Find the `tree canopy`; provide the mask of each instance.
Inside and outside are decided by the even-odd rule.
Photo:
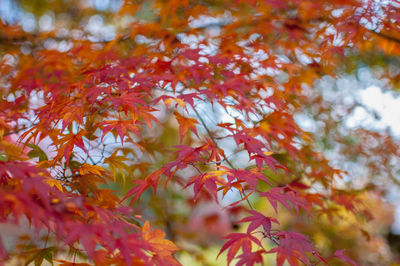
[[[3,226],[14,225],[23,229],[1,234],[0,259],[4,263],[21,262],[40,265],[45,261],[62,265],[178,265],[186,260],[206,266],[214,261],[238,265],[277,264],[302,265],[388,263],[399,259],[382,234],[390,227],[393,217],[392,207],[385,200],[386,193],[399,183],[399,143],[390,131],[346,127],[346,119],[362,103],[338,92],[338,80],[367,69],[387,90],[397,91],[400,80],[400,5],[397,1],[315,0],[250,0],[200,1],[196,0],[104,1],[60,0],[10,1],[2,7],[0,28],[0,218]],[[305,129],[304,122],[312,123],[312,130]]]

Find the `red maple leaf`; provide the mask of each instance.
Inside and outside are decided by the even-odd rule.
[[[261,242],[255,237],[249,234],[245,233],[232,233],[227,236],[223,238],[228,239],[229,239],[222,247],[218,255],[218,256],[228,249],[227,259],[228,261],[228,266],[230,263],[236,255],[240,248],[244,251],[248,251],[250,249],[253,242],[263,249]]]
[[[270,203],[273,207],[277,214],[277,204],[278,202],[285,206],[290,212],[294,208],[298,215],[300,208],[306,210],[308,214],[311,206],[309,202],[304,199],[300,193],[293,189],[288,187],[275,187],[266,192],[261,192],[259,196],[263,196],[267,197]]]
[[[272,235],[271,234],[271,224],[272,222],[278,224],[280,223],[276,220],[277,219],[271,217],[267,217],[257,211],[251,210],[246,211],[253,215],[252,216],[246,217],[237,222],[238,223],[250,222],[250,223],[247,230],[247,234],[251,234],[255,229],[262,225],[264,229],[268,236]]]

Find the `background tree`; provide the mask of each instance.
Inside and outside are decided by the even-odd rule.
[[[23,234],[16,243],[4,233],[0,254],[3,261],[41,264],[44,260],[68,265],[79,260],[100,265],[173,265],[198,262],[205,265],[215,260],[213,247],[218,247],[217,255],[226,256],[228,264],[253,265],[258,263],[321,264],[389,263],[397,259],[382,236],[388,230],[393,214],[390,206],[382,200],[387,189],[382,179],[398,186],[398,142],[390,133],[361,129],[352,130],[345,126],[345,119],[360,103],[326,95],[335,90],[335,80],[366,67],[380,66],[376,74],[390,90],[398,88],[400,40],[399,7],[397,2],[357,1],[115,1],[8,1],[3,7],[0,40],[1,51],[0,212],[2,222],[23,227],[29,224],[37,234]],[[302,121],[306,116],[316,129],[306,132]],[[364,178],[362,185],[355,186],[360,177]]]

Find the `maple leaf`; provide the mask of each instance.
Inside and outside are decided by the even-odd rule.
[[[34,264],[37,265],[42,265],[43,261],[44,259],[52,265],[53,265],[53,254],[56,249],[55,247],[47,247],[49,248],[45,248],[37,250],[25,261],[26,265],[30,264],[32,262],[36,263]]]
[[[144,97],[145,96],[138,93],[124,91],[120,96],[116,97],[108,97],[111,101],[113,105],[114,108],[117,109],[121,106],[122,106],[123,111],[127,112],[129,110],[134,110],[136,109],[136,105],[140,105],[147,106],[147,103],[140,98]]]
[[[185,103],[189,103],[189,105],[193,108],[195,108],[194,103],[194,99],[202,99],[200,98],[198,93],[189,93],[187,94],[182,94],[178,96],[178,99],[181,99]]]
[[[38,157],[39,159],[39,161],[48,161],[48,158],[46,153],[37,145],[29,143],[27,146],[33,149],[27,154],[30,158],[34,158]]]
[[[240,260],[235,264],[240,266],[243,265],[251,266],[256,264],[257,263],[263,264],[263,257],[262,255],[266,252],[263,250],[261,250],[253,252],[251,250],[251,246],[247,245],[244,245],[242,254],[237,257]]]
[[[309,213],[310,203],[303,198],[298,192],[292,189],[285,187],[275,187],[266,192],[261,192],[259,196],[263,196],[267,197],[270,203],[273,207],[277,214],[277,204],[278,202],[285,206],[291,212],[293,207],[298,215],[300,208],[302,208]]]
[[[258,245],[259,247],[263,248],[260,241],[255,237],[249,234],[243,233],[232,233],[223,238],[228,239],[229,239],[222,247],[218,255],[218,256],[228,249],[228,253],[227,257],[228,265],[230,265],[230,262],[233,260],[240,248],[244,251],[247,250],[245,251],[251,250],[251,244],[254,243]]]
[[[47,178],[43,181],[48,184],[52,187],[56,187],[58,190],[63,191],[64,191],[64,189],[62,183],[60,181],[53,178]]]
[[[226,170],[214,170],[216,171],[211,171],[201,175],[197,175],[191,178],[188,182],[185,188],[193,184],[194,186],[194,196],[196,199],[198,195],[202,188],[205,187],[210,194],[217,200],[218,200],[217,193],[218,188],[217,185],[224,186],[226,186],[226,180],[220,176],[226,175],[228,171]]]
[[[269,253],[277,253],[277,257],[276,262],[278,266],[282,266],[286,260],[287,260],[290,266],[295,266],[299,265],[299,260],[304,261],[305,264],[308,265],[310,264],[309,259],[304,256],[299,250],[292,249],[285,247],[278,246],[278,247],[272,249],[266,252]]]
[[[54,141],[55,146],[56,145],[60,145],[58,152],[55,158],[54,157],[54,162],[58,161],[63,156],[68,166],[71,154],[75,146],[79,147],[80,148],[84,151],[86,152],[85,146],[82,138],[88,133],[84,130],[80,130],[77,134],[67,134],[65,135],[61,138]]]
[[[247,183],[255,190],[257,190],[258,185],[259,181],[262,181],[270,185],[272,185],[270,181],[263,174],[253,170],[236,169],[235,169],[230,170],[230,174],[234,177],[236,177],[239,181],[243,181]]]
[[[125,183],[125,171],[129,171],[129,166],[123,162],[129,159],[125,158],[127,157],[117,155],[117,150],[112,154],[108,157],[109,158],[104,159],[104,163],[109,165],[111,171],[115,181],[117,176],[118,171],[120,172],[123,178],[123,179]],[[98,174],[99,170],[96,168],[90,168],[90,172],[95,170]],[[83,171],[87,171],[89,169],[87,169]]]
[[[322,258],[314,248],[313,248],[311,240],[306,236],[302,234],[294,232],[289,232],[281,231],[273,234],[272,233],[272,237],[277,239],[278,243],[278,247],[276,247],[266,252],[269,253],[277,252],[277,265],[281,266],[287,260],[290,265],[299,265],[299,261],[307,265],[311,263],[305,253],[311,253],[323,262],[327,264],[326,260]]]
[[[106,121],[99,123],[99,127],[103,127],[103,132],[101,140],[103,140],[104,136],[113,129],[117,133],[120,138],[122,144],[124,143],[124,139],[128,131],[128,130],[136,134],[136,135],[140,135],[140,131],[138,126],[135,124],[139,122],[137,122],[132,120],[127,120],[123,121]]]
[[[260,213],[256,211],[252,210],[248,210],[246,211],[253,215],[252,216],[246,217],[237,222],[238,223],[250,222],[250,224],[247,229],[247,234],[251,234],[255,229],[262,225],[264,229],[268,236],[272,235],[271,234],[271,224],[272,222],[278,224],[280,223],[276,220],[277,219],[271,217],[267,217]]]
[[[101,175],[106,171],[103,168],[97,165],[92,165],[85,163],[81,165],[79,169],[79,173],[82,175],[89,174],[94,174],[99,176],[103,176]],[[115,156],[114,159],[116,159]]]
[[[248,152],[249,154],[250,160],[255,160],[259,170],[261,170],[264,162],[271,168],[275,171],[275,167],[279,165],[278,161],[271,156],[273,153],[270,151],[263,151],[264,143],[259,140],[250,136],[237,132],[239,133],[234,134],[233,137],[235,141],[238,145],[242,143],[243,143],[245,148]]]
[[[128,198],[132,196],[133,196],[131,200],[130,205],[132,205],[135,200],[139,198],[143,193],[146,190],[151,186],[151,182],[150,184],[147,180],[137,180],[133,181],[138,184],[128,191],[121,201],[123,201]]]
[[[358,265],[355,261],[351,259],[347,256],[344,254],[344,250],[336,250],[334,254],[334,256],[335,256],[342,260],[343,261],[344,261],[354,266],[357,266]]]
[[[169,106],[173,103],[171,102],[174,101],[176,102],[175,108],[178,105],[187,110],[186,104],[183,100],[179,98],[174,98],[166,95],[162,95],[164,96],[159,97],[163,99],[165,104],[168,106]]]
[[[127,198],[133,196],[131,200],[131,204],[142,195],[144,191],[148,189],[151,186],[153,186],[154,193],[156,193],[156,191],[160,177],[164,173],[165,169],[161,168],[157,170],[148,175],[144,180],[134,180],[134,181],[137,185],[130,190],[128,192],[121,201],[123,201]]]
[[[143,240],[150,244],[151,247],[151,251],[162,257],[168,256],[180,249],[172,242],[164,238],[166,234],[161,230],[160,229],[156,229],[152,231],[150,229],[150,225],[148,221],[145,221],[145,222],[142,228],[142,236]]]
[[[181,143],[183,139],[189,129],[197,136],[197,131],[196,124],[198,124],[197,120],[196,120],[192,118],[185,117],[178,113],[179,112],[174,112],[174,114],[179,124],[180,141]]]
[[[63,108],[60,112],[63,114],[62,127],[61,132],[64,132],[65,128],[70,125],[73,121],[77,121],[82,124],[84,115],[83,116],[84,111],[84,107],[81,105],[72,105],[72,107],[69,103],[67,106],[63,106]]]

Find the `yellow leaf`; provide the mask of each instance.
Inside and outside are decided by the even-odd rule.
[[[26,160],[27,158],[22,157],[23,153],[21,149],[21,148],[7,141],[3,140],[1,141],[0,142],[0,148],[3,152],[3,153],[7,155],[8,160]]]
[[[63,192],[63,190],[64,192],[63,187],[60,181],[57,180],[52,178],[47,178],[49,179],[45,179],[45,183],[46,183],[52,187],[56,187],[59,190]]]
[[[168,107],[172,102],[171,98],[168,98],[164,100],[164,102]]]
[[[185,107],[186,105],[186,104],[183,100],[179,98],[177,98],[173,99],[177,102],[177,104],[181,106],[181,107]]]
[[[115,182],[118,170],[121,174],[124,182],[125,184],[125,171],[127,171],[129,170],[129,166],[123,162],[127,160],[127,157],[115,155],[117,154],[117,151],[115,151],[112,155],[104,160],[104,163],[108,164],[113,175],[114,179]]]
[[[262,121],[260,125],[260,128],[265,131],[268,132],[270,131],[270,128],[269,123],[265,122],[267,121]]]
[[[100,176],[106,171],[101,167],[97,165],[92,165],[84,163],[81,167],[80,166],[79,172],[81,175],[90,174],[94,174]]]
[[[266,156],[270,156],[275,152],[269,151],[265,151],[267,152],[263,152]]]
[[[214,178],[217,180],[219,184],[224,185],[226,184],[226,180],[220,176],[227,174],[229,172],[226,170],[213,170],[215,171],[211,171],[205,174],[202,181],[203,183],[206,179],[210,178]]]
[[[54,164],[50,161],[40,161],[42,162],[38,162],[37,165],[39,168],[48,168]]]

